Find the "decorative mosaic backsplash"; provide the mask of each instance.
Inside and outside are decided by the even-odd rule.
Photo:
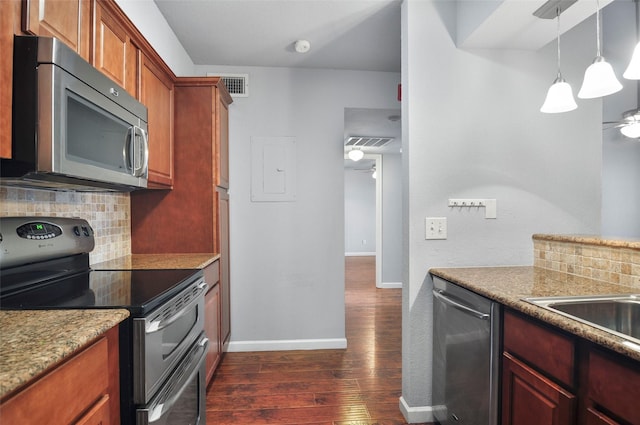
[[[576,242],[544,241],[534,240],[534,267],[538,267],[602,281],[631,287],[640,288],[640,249],[616,246],[607,246],[603,244],[588,244]]]
[[[130,208],[130,198],[128,193],[58,192],[54,191],[25,189],[9,187],[0,187],[0,221],[2,216],[46,216],[79,217],[88,221],[94,229],[96,246],[90,255],[90,264],[114,259],[131,253]]]

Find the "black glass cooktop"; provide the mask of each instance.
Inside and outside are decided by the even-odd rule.
[[[133,316],[146,314],[177,293],[201,276],[201,270],[169,269],[167,270],[86,270],[62,277],[58,277],[27,286],[6,291],[0,296],[0,308],[5,309],[41,309],[64,308],[127,308]]]

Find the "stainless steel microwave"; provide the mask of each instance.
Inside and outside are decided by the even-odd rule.
[[[48,37],[14,36],[12,131],[12,159],[2,159],[0,166],[0,184],[64,190],[93,191],[129,191],[147,186],[148,166],[147,108],[57,39]]]

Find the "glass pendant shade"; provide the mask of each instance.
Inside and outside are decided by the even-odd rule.
[[[640,43],[638,43],[634,50],[631,60],[628,66],[623,75],[624,79],[636,80],[640,80]]]
[[[579,98],[588,99],[610,95],[621,90],[622,86],[618,80],[612,67],[602,56],[597,56],[593,63],[589,66],[585,72],[583,83],[578,95]]]
[[[559,75],[549,89],[543,105],[540,109],[541,112],[546,113],[560,113],[574,110],[578,107],[573,96],[573,92],[571,86]]]
[[[620,128],[620,132],[625,136],[631,138],[640,138],[640,124],[639,122],[635,122],[624,126]]]
[[[361,160],[364,156],[364,152],[363,151],[358,149],[354,149],[349,151],[348,156],[352,161],[357,161]]]

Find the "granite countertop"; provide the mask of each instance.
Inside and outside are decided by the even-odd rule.
[[[119,270],[136,269],[202,269],[220,258],[220,254],[208,253],[195,253],[191,254],[134,254],[121,257],[113,260],[92,264],[91,267],[96,270],[103,269]]]
[[[639,292],[638,288],[606,283],[530,266],[510,267],[441,268],[430,269],[430,273],[453,282],[513,309],[546,322],[578,336],[640,361],[640,347],[618,336],[545,309],[522,300],[529,297],[635,294]]]
[[[112,309],[108,310],[32,310],[0,311],[0,398],[9,394],[80,348],[86,345],[128,317],[129,311],[121,309]]]

